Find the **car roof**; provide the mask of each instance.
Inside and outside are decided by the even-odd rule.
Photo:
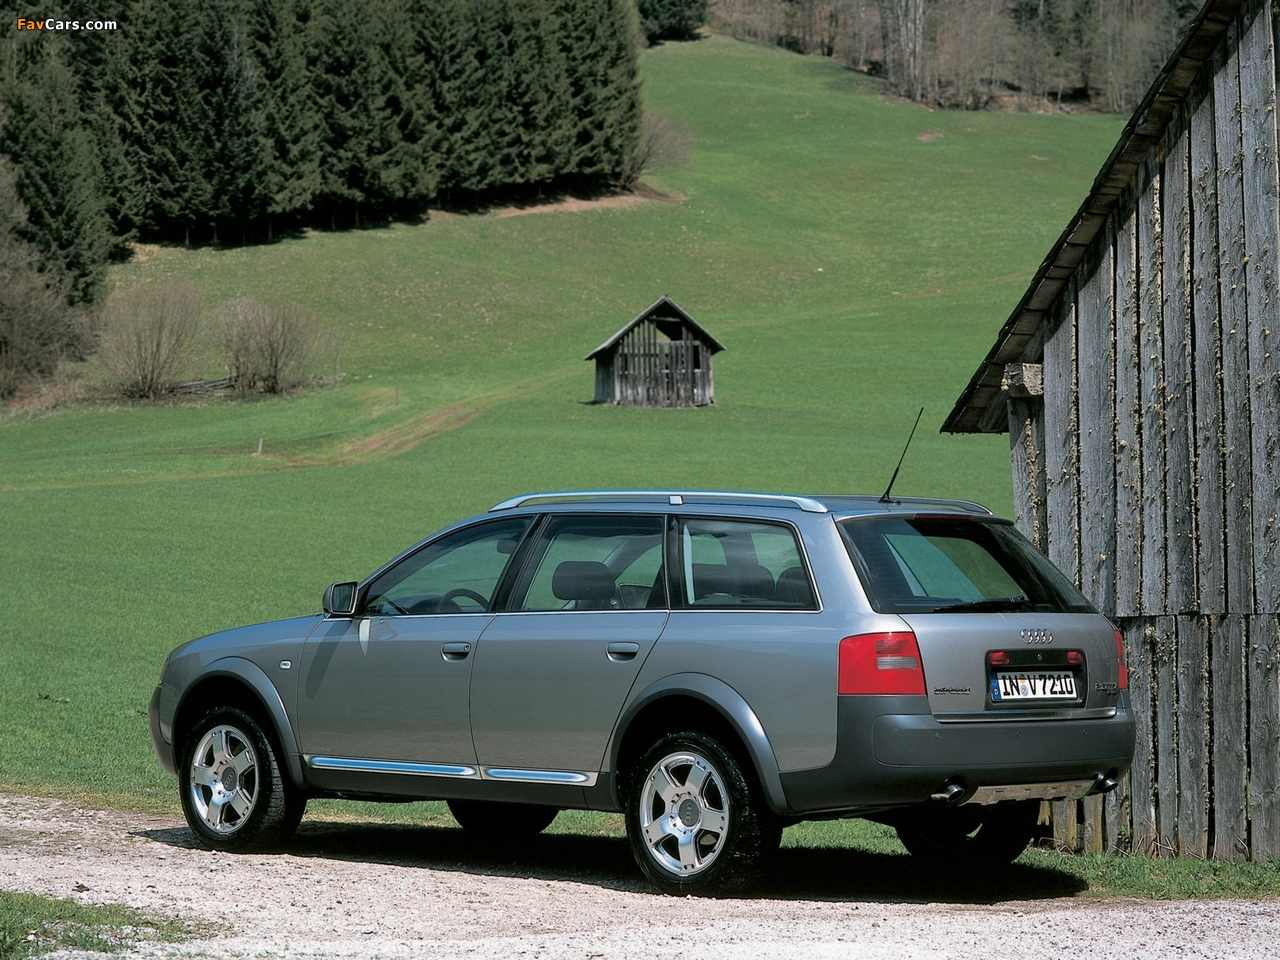
[[[555,491],[527,493],[507,499],[491,508],[489,512],[544,510],[553,503],[557,509],[596,510],[602,507],[648,512],[660,507],[664,512],[670,508],[747,507],[771,507],[808,513],[831,514],[837,519],[855,516],[901,513],[950,513],[973,516],[992,516],[992,512],[980,504],[962,500],[900,497],[888,500],[870,495],[803,495],[733,491],[679,490],[658,490]]]

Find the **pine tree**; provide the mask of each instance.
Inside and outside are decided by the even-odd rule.
[[[418,26],[416,35],[430,69],[424,72],[422,99],[429,100],[438,125],[437,139],[439,191],[449,196],[457,192],[473,192],[479,189],[486,156],[489,151],[487,110],[490,94],[479,49],[478,20],[471,0],[422,0],[416,15]]]
[[[52,373],[60,359],[69,355],[81,355],[88,345],[88,333],[82,312],[68,307],[65,280],[60,272],[47,264],[41,250],[23,239],[27,221],[27,212],[18,195],[14,170],[6,157],[0,154],[0,397],[8,397],[27,379]]]
[[[264,217],[268,206],[263,184],[267,166],[267,146],[264,103],[266,92],[257,62],[251,54],[244,23],[235,0],[208,0],[194,23],[196,35],[198,110],[204,124],[200,156],[202,178],[211,186],[207,209],[201,212],[214,223],[215,239],[232,239],[222,234],[233,230],[243,242],[251,226]]]
[[[570,106],[570,92],[563,49],[560,44],[560,23],[546,0],[522,0],[511,7],[511,28],[506,55],[510,62],[506,100],[512,106],[518,121],[509,155],[507,181],[515,183],[547,183],[563,172],[570,155],[574,132]]]
[[[687,40],[695,37],[697,29],[706,23],[707,15],[707,0],[638,0],[637,7],[642,29],[648,40]]]
[[[331,224],[336,224],[338,212],[342,210],[344,222],[359,225],[361,204],[383,205],[391,196],[386,187],[386,175],[396,167],[398,143],[394,115],[397,81],[390,69],[380,35],[385,3],[364,4],[353,0],[317,0],[317,56],[311,71],[324,126],[321,143],[321,204],[328,208]]]
[[[315,47],[311,0],[250,0],[246,13],[246,25],[253,56],[261,71],[263,94],[263,130],[265,157],[262,186],[266,207],[268,239],[273,237],[276,217],[286,223],[309,212],[321,190],[320,151],[323,123],[309,71],[309,61]]]
[[[565,59],[574,125],[573,147],[565,171],[596,180],[615,177],[626,165],[639,137],[641,106],[637,48],[637,27],[634,7],[626,0],[556,0],[558,18],[563,27],[561,46]]]
[[[102,171],[92,136],[81,114],[75,78],[64,58],[64,39],[44,36],[36,43],[14,44],[6,50],[5,80],[0,97],[8,115],[0,133],[0,153],[9,154],[16,167],[16,189],[28,212],[20,233],[41,250],[47,266],[68,276],[67,297],[71,304],[92,302],[99,293],[113,242],[105,209]]]
[[[207,126],[199,93],[199,74],[193,25],[196,15],[196,0],[136,0],[130,14],[130,29],[123,35],[122,54],[111,104],[120,127],[126,162],[131,169],[133,196],[119,199],[122,208],[135,211],[137,227],[143,237],[170,237],[190,241],[193,227],[199,240],[209,220],[210,187],[204,180]]]

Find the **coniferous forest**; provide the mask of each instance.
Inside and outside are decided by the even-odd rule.
[[[110,253],[128,239],[193,243],[261,242],[304,225],[338,229],[421,212],[427,203],[465,204],[550,189],[603,189],[625,177],[641,124],[634,0],[97,0],[69,4],[59,17],[118,21],[114,32],[17,32],[11,27],[26,10],[0,1],[6,27],[0,44],[0,154],[8,155],[25,219],[14,229],[68,279],[71,304],[95,300]]]

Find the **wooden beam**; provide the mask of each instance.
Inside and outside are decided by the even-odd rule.
[[[1114,370],[1116,433],[1116,615],[1120,617],[1135,617],[1141,613],[1142,554],[1141,547],[1142,450],[1140,442],[1139,342],[1137,300],[1136,226],[1131,209],[1121,211],[1115,246],[1115,366]]]
[[[1041,364],[1021,363],[1010,363],[1003,368],[1002,389],[1011,397],[1023,398],[1042,397],[1044,393],[1043,378],[1043,368]]]
[[[1223,383],[1248,384],[1247,286],[1243,188],[1243,154],[1239,73],[1239,23],[1231,23],[1226,48],[1215,53],[1214,83],[1216,160],[1218,172],[1218,237],[1221,326],[1221,367]],[[1248,389],[1233,389],[1223,408],[1224,506],[1226,608],[1230,613],[1248,614],[1254,611],[1253,577],[1251,444]]]
[[[1080,482],[1079,526],[1082,591],[1104,615],[1115,616],[1116,582],[1115,426],[1113,257],[1111,227],[1107,228],[1096,268],[1083,283],[1078,299],[1077,327]]]
[[[1076,379],[1076,308],[1074,294],[1064,302],[1064,314],[1045,344],[1044,373],[1044,415],[1046,439],[1046,494],[1048,514],[1048,554],[1051,561],[1076,584],[1080,583],[1079,520],[1079,449],[1075,383]]]
[[[1252,463],[1254,591],[1255,613],[1280,614],[1280,178],[1277,165],[1276,74],[1270,13],[1273,5],[1267,0],[1240,40],[1240,87],[1241,91],[1246,275],[1247,343]]]
[[[1247,686],[1245,664],[1247,641],[1247,617],[1230,614],[1213,620],[1209,640],[1209,652],[1213,706],[1211,740],[1213,748],[1211,761],[1214,809],[1213,857],[1228,862],[1248,859],[1250,854],[1247,804],[1248,765]]]
[[[1192,297],[1193,407],[1196,553],[1198,594],[1196,608],[1204,614],[1220,614],[1226,612],[1224,504],[1223,500],[1222,417],[1223,392],[1221,380],[1219,283],[1217,163],[1214,134],[1214,98],[1210,81],[1194,104],[1191,122],[1190,171],[1193,218]]]
[[[1209,678],[1208,669],[1209,619],[1197,616],[1177,617],[1176,628],[1177,687],[1177,747],[1179,792],[1177,830],[1179,855],[1205,859],[1209,852],[1209,789],[1210,783],[1208,749],[1209,711]]]
[[[1161,263],[1164,253],[1160,169],[1154,156],[1149,156],[1142,177],[1137,209],[1138,297],[1140,440],[1142,455],[1141,516],[1141,542],[1142,564],[1141,602],[1143,615],[1163,615],[1166,611],[1166,525],[1165,443],[1167,424],[1164,413],[1162,321],[1163,313],[1163,291]]]
[[[1164,609],[1174,614],[1196,611],[1196,548],[1192,496],[1194,431],[1190,428],[1192,407],[1191,322],[1191,211],[1189,205],[1190,124],[1184,121],[1170,126],[1170,138],[1161,184],[1163,242],[1162,273],[1163,311],[1163,420],[1165,432],[1165,518],[1167,595]]]

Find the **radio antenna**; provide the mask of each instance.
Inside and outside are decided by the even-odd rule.
[[[923,414],[924,407],[922,406],[914,423],[903,451],[898,464],[884,493],[878,502],[883,503],[891,503],[896,502],[891,499],[890,494],[893,486],[895,482],[916,428]]]

